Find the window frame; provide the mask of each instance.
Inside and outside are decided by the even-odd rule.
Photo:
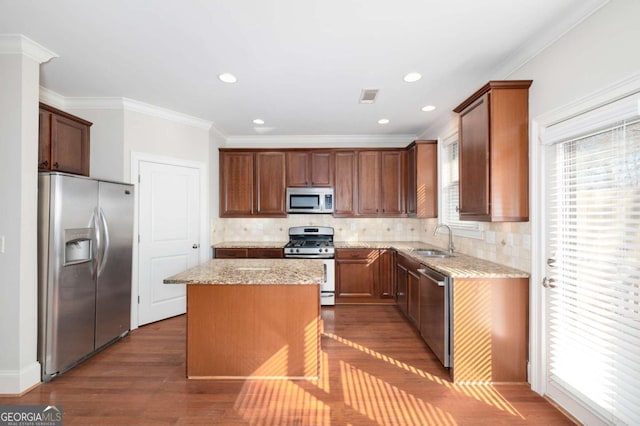
[[[450,200],[448,195],[453,186],[457,187],[459,195],[459,173],[456,180],[451,179],[452,175],[449,163],[451,146],[459,143],[458,132],[456,129],[444,137],[439,139],[438,171],[439,177],[439,190],[441,195],[439,198],[439,204],[438,225],[445,224],[451,227],[453,235],[458,236],[476,239],[484,240],[484,234],[480,222],[474,221],[460,221],[459,217],[452,220],[450,212],[454,210],[450,205]],[[441,228],[436,232],[441,233],[447,233],[446,229]],[[459,161],[456,155],[456,162]],[[456,211],[459,206],[456,206]]]

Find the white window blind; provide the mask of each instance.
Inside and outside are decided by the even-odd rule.
[[[442,186],[441,188],[442,194],[441,223],[448,224],[457,235],[476,236],[475,233],[479,233],[479,223],[470,221],[461,221],[459,218],[459,156],[458,143],[457,138],[452,138],[442,144],[443,148],[442,157],[442,172],[441,176]]]
[[[548,278],[552,279],[547,300],[547,339],[548,381],[563,389],[612,424],[640,424],[640,121],[636,112],[603,128],[601,121],[599,130],[591,128],[596,122],[588,117],[582,121],[588,134],[577,138],[561,140],[571,131],[578,131],[574,123],[554,131],[557,138],[548,150],[547,203],[548,214],[547,235],[547,252],[555,262],[548,269]]]

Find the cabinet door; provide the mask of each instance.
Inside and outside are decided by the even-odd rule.
[[[342,249],[336,251],[336,296],[359,297],[375,297],[375,283],[378,273],[379,264],[377,260],[377,254],[378,250],[360,249]]]
[[[408,273],[406,268],[402,264],[398,263],[396,267],[396,304],[405,315],[407,315],[407,291]]]
[[[403,193],[403,170],[403,153],[400,151],[384,151],[380,152],[381,172],[380,174],[381,178],[380,186],[381,190],[380,205],[380,211],[383,215],[398,216],[402,215],[404,212],[403,204],[404,200]]]
[[[413,325],[419,326],[420,322],[420,278],[418,274],[417,270],[408,270],[407,273],[408,276],[407,281],[407,290],[408,294],[407,301],[408,306],[407,311],[409,319],[415,324]]]
[[[286,190],[285,163],[285,152],[257,152],[255,156],[256,191],[255,196],[255,215],[274,217],[282,217],[286,216],[285,195]]]
[[[310,185],[309,176],[309,156],[307,152],[293,151],[288,151],[286,154],[286,164],[287,186],[296,187],[304,187]]]
[[[52,114],[51,121],[51,170],[78,174],[88,176],[89,172],[90,153],[89,150],[89,127],[84,124],[63,116]]]
[[[249,216],[253,214],[254,184],[253,172],[254,170],[254,152],[236,152],[220,151],[220,217],[238,217]]]
[[[416,155],[414,161],[414,169],[416,184],[414,189],[416,201],[416,216],[420,218],[433,218],[437,217],[438,205],[437,194],[438,196],[437,175],[437,141],[431,141],[427,143],[420,143],[417,147]]]
[[[284,253],[282,248],[248,248],[248,257],[251,258],[265,259],[266,258],[284,258]]]
[[[335,199],[334,216],[354,216],[356,211],[355,206],[355,200],[357,195],[356,190],[356,155],[354,151],[339,151],[335,153],[335,178],[334,193]]]
[[[489,94],[486,94],[461,112],[459,120],[459,181],[460,203],[460,219],[465,218],[479,220],[490,220],[489,197]]]
[[[214,255],[216,259],[226,259],[241,258],[245,258],[249,257],[247,248],[216,248],[214,251]]]
[[[38,162],[38,170],[51,170],[51,113],[45,110],[39,109],[39,139]]]
[[[385,298],[393,298],[395,293],[395,274],[394,268],[395,252],[392,250],[379,250],[379,277],[377,281],[378,288],[376,292],[378,297]]]
[[[332,175],[333,177],[332,162],[333,156],[331,152],[311,152],[310,157],[310,178],[312,186],[329,187],[333,185]]]
[[[416,162],[416,156],[417,146],[413,145],[407,150],[406,175],[406,185],[407,189],[406,206],[406,213],[410,216],[416,216],[417,212],[417,185]]]
[[[358,154],[358,197],[358,214],[363,215],[378,215],[380,207],[380,153],[377,151],[360,151]]]

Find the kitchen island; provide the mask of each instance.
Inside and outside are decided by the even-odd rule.
[[[322,261],[301,259],[214,259],[164,280],[165,284],[187,284],[187,377],[205,379],[312,379],[318,377],[319,369],[320,334],[320,294],[319,287],[324,273]]]

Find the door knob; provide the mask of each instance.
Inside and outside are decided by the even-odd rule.
[[[199,244],[193,244],[192,248],[194,249],[198,249],[199,248]]]

